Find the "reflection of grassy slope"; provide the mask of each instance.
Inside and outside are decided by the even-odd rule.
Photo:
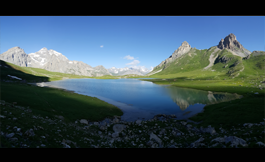
[[[206,104],[210,104],[216,102],[220,102],[224,100],[229,100],[236,99],[238,96],[231,94],[220,93],[212,94],[212,96],[216,99],[211,100],[210,101],[208,97],[209,93],[206,91],[195,90],[193,89],[183,88],[177,87],[179,88],[170,87],[168,88],[167,88],[170,95],[172,99],[177,100],[184,100],[190,104],[188,105],[192,105],[198,103]]]
[[[150,76],[153,78],[167,78],[166,80],[158,79],[147,80],[157,84],[169,84],[174,86],[191,88],[216,92],[221,92],[236,93],[244,96],[242,99],[205,106],[204,112],[189,119],[196,121],[203,121],[202,126],[224,124],[225,126],[239,124],[250,122],[250,123],[259,122],[264,118],[264,89],[259,89],[259,85],[264,88],[264,85],[260,82],[265,81],[265,51],[255,55],[254,57],[252,53],[250,58],[246,60],[234,55],[225,50],[220,51],[222,52],[218,52],[219,57],[232,58],[227,63],[217,62],[210,68],[215,71],[201,69],[209,64],[202,64],[202,67],[195,63],[193,69],[191,64],[194,58],[199,62],[200,60],[194,56],[190,61],[186,60],[191,56],[186,55],[182,60],[185,65],[183,63],[182,71],[177,64],[172,63],[168,68],[161,72]],[[239,73],[239,70],[243,69],[244,65],[244,70]],[[257,91],[260,95],[253,94]],[[233,78],[232,77],[239,74],[237,77]],[[236,61],[240,64],[235,65]],[[226,65],[229,65],[225,68],[222,68]]]

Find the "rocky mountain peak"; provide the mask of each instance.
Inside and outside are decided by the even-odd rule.
[[[224,38],[226,39],[221,39],[221,40],[218,45],[217,47],[221,49],[224,49],[225,48],[233,50],[235,47],[241,49],[244,47],[236,40],[236,36],[232,33],[229,34],[229,35]]]
[[[189,43],[185,41],[183,43],[182,41],[181,47],[190,47]]]
[[[223,39],[221,39],[221,40],[217,46],[220,49],[228,49],[234,52],[238,55],[242,57],[244,57],[250,54],[251,52],[246,49],[236,40],[236,36],[232,33],[231,33]]]

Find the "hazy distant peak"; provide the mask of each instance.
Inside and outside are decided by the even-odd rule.
[[[49,50],[45,47],[44,47],[39,50],[41,51],[45,51]]]

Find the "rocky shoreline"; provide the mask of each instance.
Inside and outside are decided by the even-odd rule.
[[[122,121],[118,115],[112,118],[107,118],[101,121],[95,122],[84,119],[77,120],[73,123],[65,122],[63,116],[55,116],[51,118],[34,115],[31,109],[2,101],[1,102],[2,111],[1,114],[1,147],[9,147],[28,148],[52,148],[56,147],[67,148],[213,148],[217,147],[221,148],[234,147],[232,148],[247,147],[254,144],[256,147],[265,148],[264,139],[264,122],[256,123],[247,123],[235,126],[230,131],[221,127],[217,128],[209,126],[205,128],[199,127],[195,124],[190,122],[176,120],[175,115],[156,114],[153,119],[145,120],[138,120],[131,122]]]

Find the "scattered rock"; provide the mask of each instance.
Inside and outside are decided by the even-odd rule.
[[[172,145],[167,148],[178,148],[174,145]]]
[[[25,135],[30,136],[34,136],[35,135],[33,129],[29,129],[31,130],[27,130],[25,133]]]
[[[215,129],[211,127],[205,128],[200,127],[201,132],[204,133],[210,133],[212,135],[216,133]]]
[[[7,118],[5,116],[1,115],[0,114],[0,118]]]
[[[88,124],[88,121],[85,119],[81,119],[80,122],[82,124]]]
[[[199,144],[205,139],[202,137],[196,141],[192,143],[191,142],[191,147],[196,147],[202,144]]]
[[[159,137],[152,133],[150,135],[150,140],[153,139],[157,142],[158,142],[160,148],[161,146],[162,148],[162,141]]]
[[[113,132],[112,137],[115,138],[119,137],[119,133],[114,133]]]
[[[137,124],[141,124],[142,120],[136,120],[135,124],[136,123]]]
[[[107,126],[102,126],[104,125],[100,126],[100,130],[107,130]]]
[[[14,133],[9,133],[11,134],[7,134],[6,136],[7,138],[11,138],[16,134]]]
[[[248,128],[250,128],[254,125],[251,123],[247,123],[243,124],[244,127],[248,126]]]
[[[112,122],[114,123],[118,123],[119,121],[119,119],[115,118],[115,120],[114,118]]]
[[[239,146],[239,144],[243,146],[243,147],[248,146],[245,140],[242,139],[235,136],[228,136],[230,137],[225,137],[225,143],[227,144],[229,142],[233,143],[231,145],[232,147],[235,146],[237,147],[238,144]]]
[[[258,144],[260,146],[264,146],[265,148],[265,144],[264,143],[259,141],[260,142],[255,143]]]
[[[150,140],[145,144],[148,146],[152,146],[154,142],[151,140]]]
[[[185,126],[187,123],[188,122],[182,121],[181,120],[181,124]]]
[[[115,124],[113,127],[113,129],[115,133],[119,133],[123,131],[126,127],[126,125],[122,124]]]

